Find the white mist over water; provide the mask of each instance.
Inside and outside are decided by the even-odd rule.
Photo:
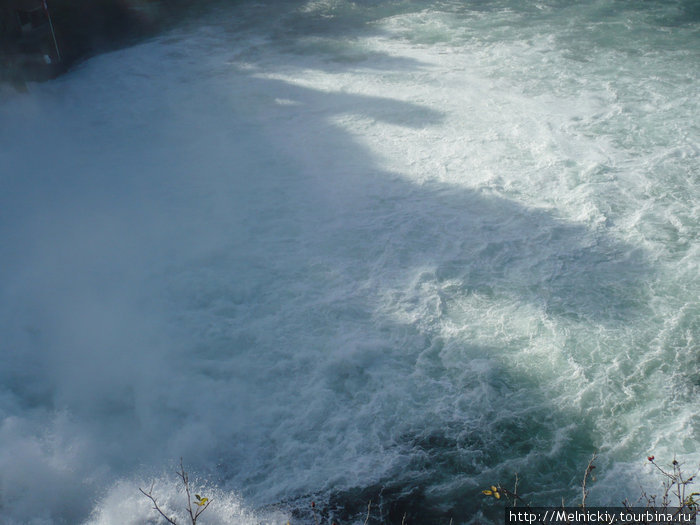
[[[479,490],[520,472],[525,490],[541,503],[576,497],[579,476],[593,450],[601,452],[600,476],[590,497],[605,503],[636,491],[645,455],[699,461],[698,192],[699,29],[688,3],[544,2],[528,9],[511,2],[334,2],[240,2],[141,45],[91,59],[60,79],[31,87],[29,95],[3,93],[0,112],[0,506],[11,523],[145,523],[154,514],[138,489],[156,479],[155,491],[176,508],[179,500],[171,472],[179,457],[216,499],[206,523],[312,522],[296,512],[315,500],[343,519],[342,507],[361,515],[368,500],[398,505],[422,523],[465,522],[486,507]]]

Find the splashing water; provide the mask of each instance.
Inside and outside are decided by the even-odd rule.
[[[0,506],[9,523],[144,523],[156,516],[138,489],[154,479],[165,503],[177,513],[181,495],[170,468],[181,456],[215,497],[204,523],[312,523],[308,502],[316,500],[324,518],[362,522],[370,499],[388,523],[400,523],[404,512],[420,523],[463,523],[490,509],[479,490],[520,473],[523,491],[542,504],[577,498],[580,475],[594,449],[602,456],[590,499],[606,504],[638,491],[647,453],[696,463],[700,459],[699,260],[699,111],[700,18],[690,2],[552,1],[525,6],[513,1],[339,1],[241,2],[221,6],[156,39],[92,59],[55,81],[30,86],[30,94],[0,93]]]

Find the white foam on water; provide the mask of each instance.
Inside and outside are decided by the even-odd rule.
[[[604,503],[636,490],[646,454],[698,462],[698,134],[696,26],[653,24],[674,17],[674,10],[614,12],[607,1],[574,6],[356,3],[339,1],[270,5],[244,2],[135,47],[93,58],[58,80],[30,87],[30,95],[4,93],[0,108],[0,184],[1,293],[0,500],[5,517],[18,523],[143,523],[154,515],[138,488],[152,482],[174,513],[183,499],[175,479],[160,472],[182,456],[217,502],[207,511],[207,523],[282,523],[317,499],[322,504],[375,497],[379,489],[426,492],[425,512],[449,509],[459,523],[485,507],[479,490],[519,472],[527,490],[542,502],[578,497],[575,482],[593,450],[601,451],[600,478],[590,497]],[[649,40],[634,40],[643,26]]]
[[[177,476],[164,474],[156,479],[121,480],[114,484],[100,500],[98,505],[85,524],[92,525],[135,525],[143,523],[146,517],[161,519],[152,501],[142,494],[140,489],[151,495],[162,512],[170,519],[180,522],[186,522],[190,519],[187,503],[188,499],[184,485]],[[287,523],[290,517],[278,511],[253,512],[247,509],[235,494],[208,486],[190,475],[188,479],[192,513],[202,512],[197,521],[215,525],[261,525]],[[208,506],[203,510],[197,504],[196,495],[209,500]]]

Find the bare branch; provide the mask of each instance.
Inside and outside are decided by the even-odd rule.
[[[141,493],[151,500],[154,506],[153,508],[169,523],[173,525],[177,525],[176,521],[165,514],[161,509],[157,503],[156,499],[152,494],[154,483],[152,483],[150,488],[148,492],[147,492],[140,488],[139,489]]]
[[[196,525],[196,518],[194,513],[192,509],[191,496],[189,484],[189,478],[187,473],[184,468],[183,464],[183,460],[181,456],[180,461],[180,469],[177,473],[181,479],[183,483],[186,492],[187,500],[187,511],[191,519],[192,525]]]
[[[588,463],[583,479],[582,484],[582,496],[581,507],[585,509],[586,503],[586,499],[589,492],[586,487],[587,480],[592,471],[595,467],[594,462],[597,458],[597,453],[594,452],[591,458]]]
[[[319,525],[319,522],[316,513],[315,504],[316,503],[312,501],[311,505],[315,523],[317,525]]]
[[[195,522],[196,520],[199,516],[201,514],[204,512],[213,500],[207,500],[206,504],[203,505],[199,507],[195,514],[194,518]]]
[[[199,517],[209,506],[213,500],[206,498],[201,498],[197,493],[196,498],[197,509],[193,510],[191,492],[189,481],[189,476],[184,467],[183,461],[181,457],[180,462],[180,468],[176,473],[183,485],[185,490],[187,499],[186,504],[186,509],[190,518],[191,525],[196,525]],[[152,483],[148,493],[139,487],[139,490],[153,502],[154,508],[166,521],[172,525],[177,525],[175,519],[166,515],[157,503],[154,496],[152,495],[154,483]]]

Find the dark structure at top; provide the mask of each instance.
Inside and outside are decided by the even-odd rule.
[[[1,0],[0,5],[0,80],[20,84],[26,81],[46,80],[60,74],[77,61],[100,52],[122,46],[153,33],[164,24],[171,22],[181,10],[183,2],[175,1],[165,2],[157,0]]]

